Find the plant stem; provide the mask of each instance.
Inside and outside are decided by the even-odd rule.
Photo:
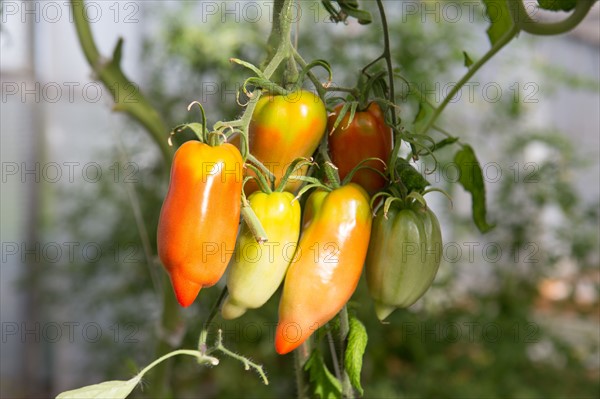
[[[199,362],[205,361],[213,365],[216,365],[220,362],[216,358],[202,354],[196,350],[191,350],[182,349],[173,351],[162,356],[151,363],[139,372],[137,376],[140,378],[144,375],[150,370],[156,366],[160,363],[172,357],[179,355],[186,355],[193,356],[197,358]]]
[[[242,203],[241,214],[244,221],[253,235],[259,245],[268,241],[268,237],[260,221],[248,202],[244,197]]]
[[[266,80],[271,78],[283,61],[293,55],[293,49],[290,38],[291,34],[292,6],[292,0],[275,0],[274,5],[272,30],[268,40],[269,52],[267,59],[264,64],[263,76]],[[244,146],[248,146],[248,133],[253,113],[260,98],[262,93],[260,91],[256,91],[248,103],[241,118],[235,121],[219,124],[219,126],[223,126],[231,125],[240,127],[240,134],[244,135],[245,142]],[[262,169],[266,169],[259,161],[256,165]],[[276,49],[273,54],[272,49]],[[248,150],[245,154],[249,154]]]
[[[507,0],[507,4],[514,24],[524,31],[531,34],[538,35],[554,35],[566,33],[574,28],[583,20],[595,3],[593,0],[577,0],[574,11],[569,17],[562,21],[545,23],[532,20],[525,8],[522,0]]]
[[[345,369],[345,356],[344,349],[346,344],[346,340],[349,333],[349,324],[347,308],[348,307],[344,306],[341,311],[339,316],[340,320],[340,347],[339,360],[341,377],[342,389],[342,394],[344,398],[354,398],[354,392],[348,375]]]
[[[199,338],[198,347],[199,351],[203,353],[207,352],[207,345],[206,345],[208,334],[208,330],[212,322],[216,316],[221,305],[227,295],[228,290],[226,285],[222,290],[212,307],[209,315],[203,325]]]
[[[386,62],[389,85],[388,99],[392,105],[395,103],[395,93],[393,67],[391,57],[391,53],[389,35],[389,29],[385,12],[382,0],[377,0],[377,3],[381,20],[384,36],[384,49],[383,53],[375,62],[383,58]],[[392,107],[392,125],[394,128],[394,137],[392,153],[390,154],[389,165],[390,175],[391,181],[395,181],[395,166],[401,146],[401,142],[400,131],[397,127],[396,111]]]
[[[127,114],[143,126],[157,145],[160,150],[166,164],[170,165],[173,152],[167,141],[168,129],[157,111],[140,91],[137,85],[127,78],[120,67],[120,63],[123,40],[119,39],[113,53],[112,59],[107,60],[102,57],[96,46],[86,14],[83,0],[71,0],[72,12],[78,38],[85,56],[90,66],[97,77],[111,93],[115,104],[113,109]]]
[[[516,36],[519,31],[519,26],[513,25],[511,29],[504,34],[488,51],[485,55],[472,65],[466,73],[446,96],[440,105],[435,108],[434,112],[426,124],[417,134],[426,134],[452,99],[478,70]]]
[[[343,378],[341,373],[339,360],[339,356],[336,350],[334,337],[333,336],[330,330],[327,334],[327,339],[332,357],[332,362],[334,370],[334,373],[337,379],[341,382],[343,381]],[[343,346],[343,344],[339,346]]]
[[[301,344],[294,352],[294,359],[296,380],[297,392],[297,399],[306,399],[306,392],[304,374],[304,366],[309,356],[310,350],[309,339]]]
[[[260,376],[263,381],[264,385],[269,385],[268,379],[263,369],[262,365],[253,362],[247,358],[236,353],[230,350],[223,345],[222,332],[220,328],[217,333],[217,343],[213,351],[220,351],[224,354],[237,360],[243,363],[245,370],[249,370],[250,368],[254,368]]]

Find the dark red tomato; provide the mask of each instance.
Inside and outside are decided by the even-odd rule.
[[[367,158],[375,157],[387,162],[392,150],[392,129],[385,124],[385,117],[379,105],[374,102],[369,105],[365,111],[357,111],[351,123],[347,124],[351,113],[347,112],[343,119],[334,131],[333,126],[344,104],[338,105],[328,119],[328,123],[330,135],[328,141],[332,161],[339,169],[340,178],[344,179],[354,167]],[[362,186],[371,196],[385,186],[387,180],[377,172],[367,169],[361,169],[353,176],[352,181]],[[381,172],[385,170],[384,164],[377,161],[370,161],[364,164]]]

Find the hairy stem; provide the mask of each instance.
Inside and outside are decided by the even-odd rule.
[[[222,290],[219,296],[213,305],[209,314],[209,315],[203,325],[199,338],[198,347],[199,351],[203,353],[207,351],[207,344],[208,330],[210,326],[217,314],[219,309],[226,297],[228,292],[227,285]]]

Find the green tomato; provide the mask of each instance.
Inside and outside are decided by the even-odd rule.
[[[300,221],[301,209],[298,201],[294,201],[294,195],[288,192],[274,192],[269,194],[261,192],[256,192],[248,198],[251,207],[267,234],[268,242],[258,243],[247,225],[243,223],[228,272],[227,283],[229,293],[221,309],[223,319],[233,319],[242,315],[250,308],[259,308],[272,296],[283,280],[289,265],[293,258],[300,231]]]
[[[428,290],[434,279],[440,264],[442,247],[442,239],[440,225],[434,213],[418,204],[413,204],[404,208],[394,202],[385,216],[381,207],[374,220],[366,262],[366,277],[369,291],[375,302],[376,314],[380,320],[384,320],[397,308],[405,308],[411,306]]]

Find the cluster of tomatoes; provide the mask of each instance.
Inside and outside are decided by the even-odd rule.
[[[227,279],[228,295],[220,309],[224,319],[232,319],[264,304],[284,282],[274,345],[278,353],[285,354],[298,347],[315,331],[333,318],[346,304],[356,289],[364,266],[369,287],[378,317],[383,320],[397,307],[410,306],[428,289],[440,264],[435,250],[441,246],[441,232],[436,216],[423,204],[406,198],[396,198],[389,194],[379,204],[374,219],[370,198],[389,188],[385,164],[369,158],[389,159],[392,149],[392,133],[377,102],[357,112],[343,114],[340,104],[328,118],[324,102],[311,92],[301,90],[288,95],[265,95],[260,98],[252,115],[246,145],[250,155],[262,165],[262,169],[244,163],[240,150],[245,144],[241,139],[212,146],[199,141],[188,141],[177,150],[172,167],[169,189],[161,211],[158,229],[158,254],[170,276],[179,304],[187,307],[195,300],[201,288],[215,285],[229,265]],[[311,158],[326,134],[330,161],[319,166],[327,172],[321,179],[307,175]],[[263,229],[267,240],[258,237],[252,223],[244,222],[238,230],[240,216],[247,210]],[[297,196],[310,191],[302,211]]]

